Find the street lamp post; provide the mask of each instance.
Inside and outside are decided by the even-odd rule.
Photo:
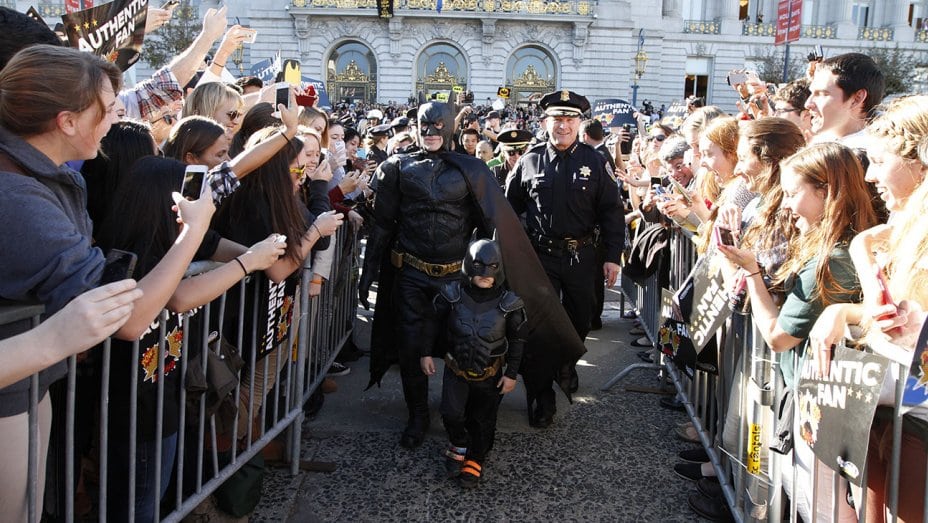
[[[632,86],[632,106],[637,106],[637,95],[639,86],[638,82],[645,72],[646,64],[648,60],[648,55],[643,49],[644,40],[643,29],[639,29],[637,50],[634,59],[635,66],[634,75],[634,82]]]

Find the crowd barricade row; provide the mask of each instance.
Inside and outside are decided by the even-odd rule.
[[[337,248],[331,274],[319,296],[310,298],[307,283],[313,278],[310,255],[290,288],[299,292],[290,296],[265,278],[263,272],[249,275],[215,301],[188,313],[178,314],[162,311],[142,340],[157,339],[152,345],[131,342],[131,369],[120,369],[110,363],[116,349],[110,338],[92,351],[99,353],[99,403],[94,410],[100,425],[92,428],[97,437],[99,482],[93,494],[98,503],[98,521],[107,521],[107,500],[114,481],[128,481],[128,499],[135,498],[136,441],[140,416],[154,416],[154,493],[168,482],[171,486],[155,509],[154,521],[180,521],[275,438],[289,430],[285,454],[292,474],[298,474],[303,406],[324,379],[325,374],[343,344],[351,336],[357,303],[359,236],[348,227],[342,227],[332,239]],[[63,445],[56,449],[54,428],[49,453],[49,477],[59,478],[60,492],[45,491],[45,507],[58,521],[74,522],[74,494],[79,472],[74,469],[81,461],[75,448],[75,428],[89,427],[93,422],[76,416],[78,381],[86,379],[78,373],[78,357],[68,359],[68,376],[55,385],[63,390],[63,403],[55,407],[56,425],[63,428]],[[111,393],[129,393],[129,455],[127,471],[111,471],[109,416],[112,375],[129,371],[130,389]],[[237,409],[212,409],[217,400],[210,391],[189,399],[191,363],[199,365],[200,377],[210,376],[210,365],[224,365],[233,352],[245,360],[226,405],[236,404],[245,390],[247,405]],[[161,463],[165,405],[165,375],[176,371],[180,383],[176,409],[178,430],[173,473],[163,475]],[[28,471],[29,521],[36,522],[43,516],[35,511],[38,482],[38,375],[32,375],[29,414],[29,462]],[[5,304],[0,305],[0,326],[30,320],[32,326],[38,325],[43,309],[41,305]],[[138,412],[137,403],[140,364],[143,368],[143,381],[155,381],[157,399],[155,412]],[[224,329],[223,318],[234,300],[238,309],[237,324]],[[215,334],[233,333],[232,348],[223,349]],[[261,342],[276,352],[277,357],[258,358]],[[187,276],[210,269],[209,264],[193,264]],[[252,299],[229,300],[232,292],[251,293]],[[219,357],[209,356],[191,347],[206,347]],[[262,298],[262,291],[279,289],[278,294]],[[134,507],[130,503],[128,521],[135,521]],[[242,350],[242,340],[249,340],[250,350]],[[267,303],[268,311],[259,311],[259,304]],[[251,324],[251,333],[245,333],[245,324]],[[63,455],[55,460],[52,455],[63,451]]]
[[[774,433],[776,400],[783,395],[785,384],[779,379],[776,358],[753,323],[750,314],[736,311],[715,334],[721,348],[718,365],[706,367],[698,364],[690,377],[661,353],[662,369],[673,383],[716,471],[725,499],[736,521],[800,521],[796,503],[789,503],[783,479],[785,475],[792,476],[792,486],[797,484],[797,451],[782,454],[770,449]],[[888,456],[886,500],[887,519],[895,522],[898,512],[900,489],[917,489],[928,500],[928,485],[904,485],[900,480],[903,425],[910,434],[916,434],[928,449],[928,423],[903,415],[903,395],[907,394],[906,380],[910,373],[910,352],[887,342],[876,342],[871,346],[858,347],[859,353],[886,355],[883,365],[889,382],[883,384],[884,394],[891,387],[886,405],[880,407],[876,417],[892,422],[892,445]],[[637,310],[644,330],[656,348],[660,346],[658,334],[661,323],[661,281],[668,284],[666,291],[674,292],[686,279],[696,262],[696,252],[688,232],[673,227],[668,255],[658,262],[669,264],[669,272],[661,276],[660,269],[640,286],[623,275],[620,284],[623,295]],[[839,506],[847,505],[846,496],[850,488],[856,507],[866,507],[867,488],[856,488],[847,481],[852,475],[840,464],[835,467],[845,471],[844,476],[834,472],[819,459],[815,459],[812,472],[815,479],[809,496],[814,521],[848,521],[848,514],[858,522],[866,522],[866,511],[849,508],[840,515]],[[794,411],[798,417],[801,408],[814,410],[815,406],[801,404],[798,392],[792,398]],[[857,473],[861,484],[867,485],[867,470],[862,465]],[[628,373],[624,371],[604,386],[605,391]],[[839,434],[835,438],[841,445],[847,434]],[[927,508],[920,519],[928,523]],[[928,357],[924,357],[924,366],[928,368]],[[795,433],[796,438],[809,436]]]

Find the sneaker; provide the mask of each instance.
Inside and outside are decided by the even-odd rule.
[[[327,377],[321,382],[321,389],[323,393],[327,394],[337,392],[338,386],[334,379]]]
[[[456,447],[452,445],[443,452],[445,459],[445,470],[448,478],[456,478],[460,476],[465,461],[465,457],[467,449],[463,447]]]
[[[711,477],[715,476],[705,476],[702,472],[702,464],[692,463],[679,463],[674,466],[674,472],[682,478],[696,482],[701,479]]]
[[[637,314],[635,310],[628,310],[630,311],[626,311],[622,314],[622,318],[627,319],[633,319],[637,318]]]
[[[707,477],[708,478],[703,478],[697,481],[696,486],[698,492],[710,499],[722,499],[723,495],[722,488],[717,478]]]
[[[335,377],[348,375],[350,373],[351,369],[347,366],[343,364],[336,361],[332,363],[328,370],[326,374],[327,377]]]
[[[696,443],[700,443],[699,435],[694,427],[691,425],[687,427],[681,427],[679,426],[674,428],[677,438],[683,441],[687,442]]]
[[[464,463],[460,476],[458,477],[458,481],[461,486],[468,489],[476,488],[479,484],[482,471],[481,465],[476,461],[468,459]]]
[[[724,500],[708,498],[698,492],[688,495],[688,504],[693,511],[700,516],[711,521],[718,522],[730,522],[735,521],[727,504]]]
[[[709,458],[705,449],[701,447],[693,449],[685,450],[678,453],[678,457],[682,460],[689,463],[705,463],[709,462]]]

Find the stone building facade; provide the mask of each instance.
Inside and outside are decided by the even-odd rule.
[[[246,73],[251,64],[280,52],[284,58],[299,58],[305,75],[325,81],[332,100],[404,101],[455,87],[472,90],[478,103],[496,98],[498,87],[510,87],[514,102],[526,102],[547,91],[568,87],[592,98],[633,98],[633,85],[638,84],[637,99],[665,105],[691,94],[705,96],[708,102],[732,108],[737,98],[725,81],[729,70],[748,67],[773,49],[778,0],[444,0],[440,14],[436,9],[436,0],[395,0],[392,18],[381,18],[377,0],[225,0],[230,16],[258,30],[258,42],[247,46],[241,67]],[[928,0],[807,0],[803,2],[801,39],[790,46],[792,55],[803,57],[820,44],[826,56],[876,47],[896,47],[915,54],[928,52]],[[642,75],[636,75],[635,56],[647,58]],[[215,6],[215,0],[200,0],[200,10]]]

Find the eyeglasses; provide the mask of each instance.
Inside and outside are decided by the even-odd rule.
[[[169,125],[173,125],[176,121],[176,116],[171,114],[164,114],[159,120],[163,120],[165,124]]]
[[[526,147],[511,147],[513,148],[508,148],[504,149],[504,152],[510,155],[521,155],[525,153]]]
[[[662,142],[666,140],[666,135],[661,134],[659,135],[654,135],[650,137],[651,140],[659,142]]]
[[[237,110],[233,110],[225,113],[228,118],[232,121],[233,121],[239,118],[243,113],[242,113]]]
[[[774,115],[778,115],[785,114],[792,112],[800,112],[804,109],[798,108],[775,108],[774,111]]]

